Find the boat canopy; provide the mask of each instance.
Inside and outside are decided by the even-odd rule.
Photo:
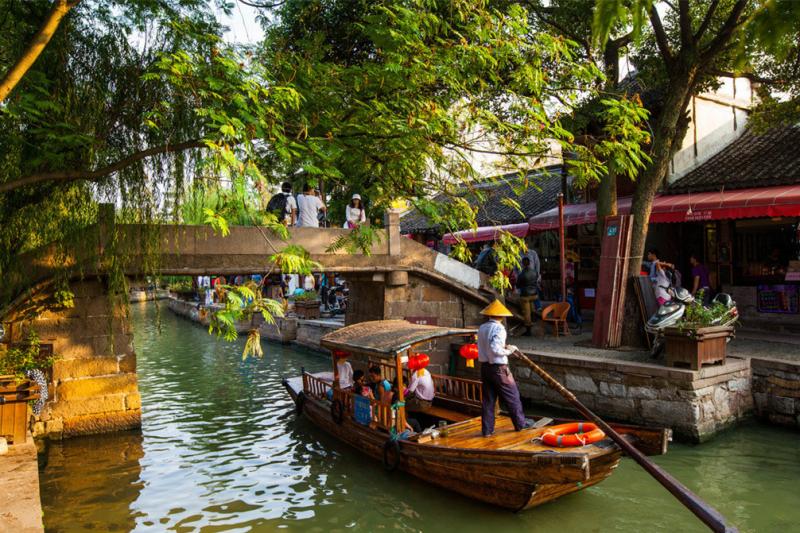
[[[478,331],[474,329],[452,328],[413,324],[404,320],[381,320],[357,323],[334,331],[323,336],[320,344],[328,349],[349,351],[367,354],[385,358],[393,358],[415,345],[436,339],[449,336],[468,336],[474,334]]]

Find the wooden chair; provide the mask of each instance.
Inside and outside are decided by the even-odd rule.
[[[566,319],[570,309],[570,304],[566,302],[557,302],[545,307],[541,315],[542,321],[542,335],[544,335],[544,322],[550,322],[553,326],[554,337],[558,338],[559,334],[559,329],[563,323],[563,331],[564,335],[570,335],[570,331]]]

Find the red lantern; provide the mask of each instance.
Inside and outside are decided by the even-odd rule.
[[[459,352],[460,356],[466,359],[466,365],[469,369],[474,367],[474,360],[478,358],[478,346],[474,342],[469,344],[465,344],[460,347]]]
[[[418,353],[418,354],[410,356],[408,362],[408,366],[409,370],[418,372],[417,373],[420,377],[423,373],[422,371],[429,365],[430,359],[428,355],[424,353]]]

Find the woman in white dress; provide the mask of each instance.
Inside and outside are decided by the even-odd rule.
[[[365,210],[362,203],[361,196],[358,194],[353,194],[351,201],[346,208],[346,219],[343,225],[344,228],[354,228],[366,222],[366,217]]]

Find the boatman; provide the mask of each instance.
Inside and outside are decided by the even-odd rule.
[[[478,348],[481,365],[482,397],[482,431],[484,438],[494,434],[495,420],[495,404],[498,397],[504,401],[516,432],[533,426],[533,421],[525,418],[518,388],[508,365],[508,357],[519,349],[515,346],[506,344],[507,332],[502,323],[503,318],[513,316],[511,312],[497,299],[480,312],[490,319],[478,329]]]

